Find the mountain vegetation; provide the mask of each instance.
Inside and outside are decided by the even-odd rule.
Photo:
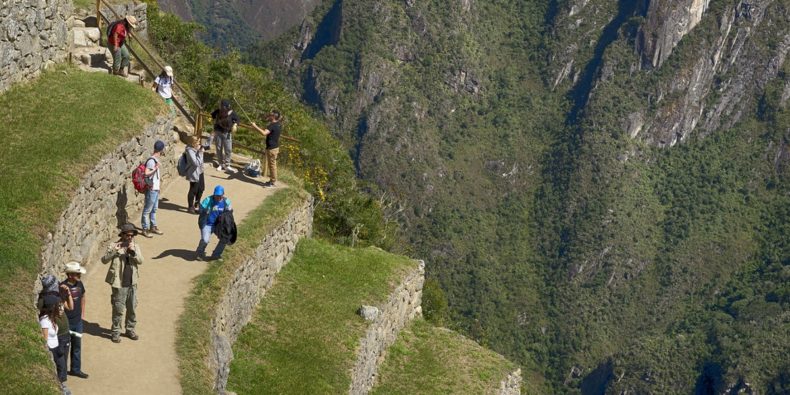
[[[587,0],[499,0],[491,1],[336,0],[321,2],[302,24],[276,39],[256,44],[233,62],[264,65],[296,95],[322,113],[341,143],[336,158],[351,158],[346,172],[364,181],[376,205],[376,220],[396,219],[402,228],[403,244],[393,242],[375,221],[356,220],[338,233],[370,232],[371,244],[385,238],[391,247],[426,260],[430,287],[426,286],[427,316],[451,322],[453,327],[514,360],[549,393],[788,393],[790,387],[790,208],[790,115],[786,104],[790,96],[790,5],[786,1],[686,0],[621,1]],[[351,210],[336,210],[330,218],[339,224]]]

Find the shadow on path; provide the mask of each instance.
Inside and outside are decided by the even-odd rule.
[[[169,249],[163,251],[158,255],[150,259],[160,259],[172,256],[183,259],[187,261],[195,261],[195,254],[196,254],[194,250],[178,249]],[[196,239],[199,239],[199,235],[196,228]]]
[[[103,328],[97,323],[83,320],[84,329],[83,333],[102,338],[111,339],[111,329],[107,328]]]

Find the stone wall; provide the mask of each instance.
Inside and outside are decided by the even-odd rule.
[[[68,30],[67,21],[72,11],[72,2],[68,0],[4,0],[0,5],[0,92],[5,91],[15,83],[35,77],[44,69],[56,63],[65,60],[68,48],[67,43]]]
[[[509,374],[506,379],[501,382],[499,388],[497,392],[498,395],[520,395],[520,392],[522,380],[521,373],[521,369],[517,369],[517,370]]]
[[[180,151],[171,147],[177,140],[172,130],[173,120],[172,116],[162,116],[146,128],[143,134],[133,138],[117,147],[113,152],[103,157],[96,166],[85,174],[69,206],[61,215],[54,233],[49,233],[41,255],[42,274],[54,274],[58,277],[62,272],[67,261],[74,260],[87,264],[92,264],[103,250],[105,241],[115,238],[119,225],[128,222],[139,224],[139,218],[128,218],[128,213],[141,211],[144,197],[134,190],[130,177],[132,170],[151,154],[156,140],[161,140],[169,144],[161,161],[163,182],[177,177],[176,162]],[[35,295],[41,290],[40,281],[37,280],[34,286]]]
[[[384,305],[378,306],[380,313],[372,322],[365,335],[360,341],[357,351],[357,360],[351,374],[351,385],[349,389],[349,395],[367,394],[376,382],[378,366],[384,361],[387,348],[395,342],[402,328],[417,316],[421,315],[421,298],[425,272],[425,265],[424,261],[419,261],[419,265],[405,276],[402,282],[393,292]]]
[[[211,340],[213,345],[209,355],[209,368],[215,375],[215,388],[219,394],[225,393],[231,362],[233,358],[232,346],[242,329],[249,321],[256,307],[261,299],[274,283],[275,276],[292,257],[299,239],[310,236],[312,232],[313,210],[313,199],[309,196],[297,209],[293,210],[281,224],[264,237],[252,256],[237,269],[230,283],[225,286],[225,293],[219,303],[212,322]]]

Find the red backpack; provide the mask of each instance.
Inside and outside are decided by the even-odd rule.
[[[145,176],[146,167],[147,161],[153,158],[148,158],[147,160],[139,164],[133,171],[131,176],[133,185],[135,190],[140,193],[144,193],[149,190],[151,186],[147,180],[148,177]]]

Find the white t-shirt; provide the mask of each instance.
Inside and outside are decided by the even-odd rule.
[[[40,328],[48,330],[47,345],[50,349],[58,347],[59,345],[57,334],[57,327],[53,324],[48,316],[46,315],[39,318]]]
[[[149,178],[151,181],[151,190],[158,191],[160,190],[160,173],[158,169],[152,173]],[[154,158],[149,158],[146,163],[146,168],[152,170],[156,168],[156,164],[158,163],[158,159]]]
[[[154,81],[155,84],[157,84],[157,91],[163,99],[167,99],[172,98],[172,94],[173,78],[171,77],[164,77],[158,76]]]

